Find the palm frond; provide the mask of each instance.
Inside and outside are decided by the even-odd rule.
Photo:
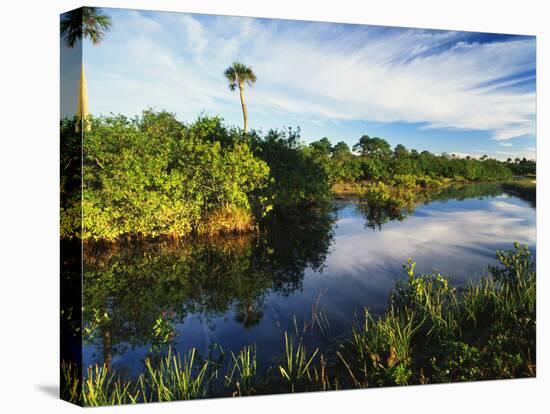
[[[237,75],[233,67],[229,67],[224,71],[224,75],[227,79],[229,83],[229,87],[233,92],[237,86],[238,80]]]
[[[247,67],[247,66],[239,62],[235,61],[231,66],[227,68],[224,72],[225,77],[229,80],[229,86],[230,90],[235,90],[237,86],[241,85],[246,83],[250,85],[256,82],[257,78],[251,67]]]
[[[101,43],[106,31],[110,30],[112,24],[110,16],[95,7],[85,7],[68,12],[62,16],[60,30],[65,42],[66,47],[71,48],[75,47],[76,43],[84,38],[88,38],[95,45]]]

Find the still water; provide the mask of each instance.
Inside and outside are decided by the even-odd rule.
[[[84,297],[84,327],[88,326],[84,350],[84,366],[107,362],[121,374],[132,376],[142,371],[144,358],[152,347],[170,345],[182,353],[195,346],[202,355],[237,352],[245,345],[256,344],[259,370],[267,368],[283,352],[282,331],[298,332],[309,349],[328,347],[334,338],[348,333],[355,318],[360,317],[365,306],[376,314],[386,309],[389,294],[396,281],[405,276],[402,266],[410,256],[416,261],[418,273],[437,271],[449,276],[457,286],[483,275],[488,265],[494,263],[495,249],[510,249],[515,241],[528,244],[534,254],[536,237],[534,201],[522,195],[507,193],[499,184],[477,184],[450,189],[410,211],[399,214],[370,210],[355,200],[334,200],[332,209],[303,213],[298,217],[274,218],[259,235],[198,242],[167,242],[87,248],[85,252]],[[168,340],[160,343],[153,330],[158,321],[169,328]],[[106,313],[109,320],[100,320]]]

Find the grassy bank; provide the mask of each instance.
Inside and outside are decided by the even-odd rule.
[[[529,377],[536,375],[536,297],[534,261],[526,247],[516,245],[514,250],[497,252],[498,263],[489,267],[486,276],[460,288],[453,287],[448,278],[438,273],[418,276],[415,272],[415,264],[410,258],[405,267],[406,277],[396,285],[390,297],[388,311],[375,317],[366,308],[363,319],[354,322],[347,338],[334,339],[330,347],[322,349],[307,349],[300,332],[283,332],[281,339],[281,354],[267,372],[258,372],[256,360],[261,350],[252,345],[224,356],[227,364],[222,365],[219,358],[200,356],[194,348],[181,357],[169,349],[151,353],[145,358],[144,371],[136,378],[128,379],[104,366],[89,367],[82,380],[71,364],[64,363],[62,369],[63,381],[62,394],[64,399],[90,406],[215,397],[326,390],[508,378]],[[324,329],[319,322],[316,329]]]
[[[477,181],[469,181],[462,178],[455,179],[443,178],[433,178],[425,176],[399,175],[390,180],[352,181],[340,181],[334,184],[332,188],[333,195],[338,198],[356,197],[366,202],[371,207],[395,209],[412,208],[415,204],[429,200],[452,185],[459,186],[478,184],[484,184]],[[526,176],[502,181],[487,181],[486,184],[497,184],[506,192],[527,201],[536,206],[536,180],[534,176]]]
[[[523,199],[528,200],[532,205],[536,205],[536,176],[531,175],[512,180],[507,181],[502,184],[504,189],[509,193],[520,197]]]
[[[332,188],[334,194],[338,196],[355,195],[359,196],[365,191],[365,187],[375,184],[382,183],[386,184],[389,188],[396,188],[403,187],[413,189],[419,192],[426,190],[431,190],[444,188],[454,183],[465,183],[469,181],[462,179],[451,179],[443,177],[437,178],[426,176],[418,176],[406,174],[404,175],[395,175],[392,179],[382,180],[375,180],[347,181],[340,181],[335,183]]]
[[[429,194],[436,192],[448,187],[454,183],[463,183],[465,180],[457,181],[453,181],[447,178],[434,178],[426,176],[398,175],[389,180],[357,181],[356,182],[344,181],[338,182],[333,185],[333,193],[335,197],[357,197],[367,202],[370,206],[375,207],[394,209],[413,207],[416,203],[427,199]]]

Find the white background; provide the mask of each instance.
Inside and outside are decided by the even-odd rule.
[[[417,0],[389,1],[209,0],[124,0],[80,2],[66,0],[46,1],[3,0],[0,30],[0,184],[0,410],[7,413],[18,412],[62,413],[79,409],[58,399],[58,304],[59,300],[58,263],[58,187],[59,41],[58,16],[61,12],[84,5],[105,6],[328,21],[537,35],[537,82],[538,234],[538,350],[537,379],[496,381],[462,384],[407,387],[237,399],[224,399],[106,408],[101,408],[96,412],[217,412],[230,413],[258,411],[265,413],[298,412],[392,412],[453,413],[478,412],[519,413],[547,412],[550,400],[548,303],[550,296],[547,280],[549,265],[548,220],[543,214],[549,207],[548,142],[549,121],[550,27],[545,1]]]

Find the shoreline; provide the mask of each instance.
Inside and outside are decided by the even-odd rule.
[[[363,188],[367,185],[375,185],[383,182],[377,181],[338,182],[333,185],[329,200],[341,200],[352,199],[360,203],[364,203],[374,207],[393,209],[412,208],[416,205],[430,200],[430,194],[434,195],[453,186],[466,186],[478,184],[493,184],[502,185],[504,189],[514,194],[522,196],[534,205],[536,200],[536,178],[521,176],[512,180],[494,181],[437,180],[434,184],[426,186],[415,184],[414,186],[397,184],[387,186],[389,193],[386,199],[378,203],[366,197]],[[234,228],[227,226],[219,231],[197,232],[191,232],[184,234],[165,233],[153,235],[147,235],[128,233],[115,239],[87,237],[83,238],[77,236],[60,238],[63,241],[81,242],[85,245],[102,244],[111,245],[113,244],[170,240],[177,242],[188,240],[197,240],[214,241],[218,239],[227,240],[252,237],[261,232],[260,224],[255,218],[246,225],[239,225]],[[400,199],[404,190],[408,192],[406,200]],[[316,207],[311,206],[307,208],[312,210]],[[416,178],[424,181],[423,177]]]

